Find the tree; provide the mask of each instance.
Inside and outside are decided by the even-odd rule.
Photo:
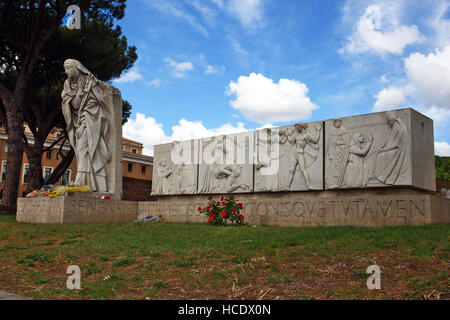
[[[4,206],[9,213],[15,212],[15,208],[24,146],[23,131],[24,113],[27,101],[31,95],[30,87],[33,79],[33,75],[37,72],[46,72],[45,65],[41,64],[45,59],[44,50],[49,43],[54,43],[55,37],[61,28],[62,19],[66,13],[67,7],[74,4],[79,6],[84,19],[100,21],[111,24],[114,20],[123,18],[126,0],[46,0],[38,0],[34,1],[28,0],[5,0],[0,3],[0,98],[3,106],[1,114],[4,118],[8,134],[8,143],[9,147],[7,160],[8,166],[6,172],[4,193],[2,201]]]
[[[435,156],[435,162],[436,178],[439,178],[445,181],[450,181],[450,157],[443,157]]]

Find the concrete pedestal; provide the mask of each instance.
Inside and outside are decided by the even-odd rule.
[[[137,218],[137,201],[109,200],[103,200],[95,194],[83,193],[76,194],[52,198],[43,197],[27,198],[19,198],[17,206],[17,214],[16,218],[18,222],[55,224],[66,223],[93,222],[107,222],[132,221]]]
[[[270,193],[237,194],[235,198],[244,204],[243,213],[247,222],[258,225],[299,226],[327,226],[346,225],[369,226],[408,225],[419,225],[435,223],[450,223],[450,200],[441,197],[434,194],[407,188],[403,189],[392,188],[392,189],[351,190],[341,191],[321,191]],[[144,201],[138,203],[138,212],[156,215],[162,215],[166,221],[181,222],[206,222],[206,217],[198,213],[198,206],[204,207],[207,202],[207,196],[159,196],[157,201]]]
[[[241,194],[236,194],[236,198],[244,204],[243,213],[247,222],[258,225],[299,226],[328,226],[345,225],[368,226],[416,225],[450,222],[450,200],[431,193],[405,188],[395,188],[389,189],[381,188],[379,189],[361,190],[292,192]],[[206,217],[198,213],[198,206],[204,207],[208,201],[206,195],[193,195],[159,196],[157,201],[140,201],[102,200],[92,195],[75,194],[71,196],[51,198],[22,198],[18,200],[17,221],[33,223],[66,223],[132,221],[136,220],[139,214],[160,215],[168,222],[206,222]]]

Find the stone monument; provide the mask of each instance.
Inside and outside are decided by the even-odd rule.
[[[412,224],[445,223],[450,221],[450,200],[434,195],[435,183],[433,121],[412,109],[402,109],[391,111],[306,123],[301,122],[290,126],[271,128],[235,135],[222,136],[190,141],[191,146],[198,146],[199,161],[191,164],[198,167],[197,191],[187,195],[173,191],[157,197],[157,201],[139,202],[138,209],[139,213],[160,214],[168,221],[181,221],[201,222],[206,220],[199,214],[197,208],[205,204],[207,195],[234,193],[244,205],[243,214],[250,223],[289,226],[344,225],[374,226]],[[162,151],[163,146],[155,146],[155,163],[167,158]],[[160,173],[154,169],[154,181],[162,176],[169,176],[170,172],[163,166]],[[168,178],[163,188],[172,189],[171,183]],[[191,186],[196,174],[187,177]]]
[[[126,221],[133,218],[137,209],[137,203],[132,201],[122,201],[122,98],[119,90],[112,86],[96,79],[78,60],[69,59],[64,62],[64,69],[68,77],[65,82],[62,94],[62,110],[67,126],[69,141],[75,152],[77,163],[77,170],[75,184],[79,186],[89,186],[89,192],[68,193],[63,196],[52,198],[43,197],[27,198],[18,198],[17,220],[21,222],[54,223],[79,222]],[[102,200],[101,196],[109,196],[110,200]]]

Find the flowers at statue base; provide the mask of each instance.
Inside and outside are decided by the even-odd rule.
[[[198,211],[206,216],[209,224],[216,225],[226,225],[230,224],[243,225],[248,225],[244,220],[244,216],[240,213],[243,208],[243,204],[236,200],[233,195],[227,195],[229,196],[219,198],[221,201],[215,200],[211,197],[208,198],[208,204],[204,207],[198,207]]]

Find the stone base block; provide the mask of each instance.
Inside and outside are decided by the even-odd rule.
[[[391,188],[391,189],[352,190],[340,191],[322,191],[271,193],[237,194],[235,198],[244,204],[243,213],[247,222],[258,225],[299,226],[328,226],[345,225],[368,226],[417,225],[436,223],[450,223],[450,200],[431,193],[410,189]],[[198,213],[198,206],[204,207],[207,202],[207,196],[201,195],[180,196],[159,196],[157,201],[146,201],[138,202],[138,210],[139,214],[145,213],[155,215],[162,215],[165,221],[176,222],[206,222],[206,217]]]
[[[137,219],[137,201],[109,200],[103,200],[87,195],[78,194],[73,196],[49,198],[44,197],[28,198],[18,198],[17,213],[16,218],[18,222],[37,223],[53,224],[68,223],[93,222],[109,222],[132,221]]]

